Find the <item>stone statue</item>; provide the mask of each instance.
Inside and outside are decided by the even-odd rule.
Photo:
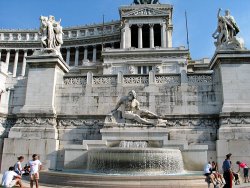
[[[230,15],[230,11],[228,10],[225,11],[225,15],[223,16],[220,15],[221,9],[220,8],[217,15],[218,21],[218,23],[216,31],[212,34],[213,38],[218,40],[215,43],[216,48],[217,46],[217,50],[223,50],[230,49],[234,50],[239,49],[244,49],[244,43],[243,39],[236,37],[236,36],[239,32],[240,31],[235,20],[233,16]]]
[[[148,119],[154,119],[158,120],[159,116],[147,110],[143,110],[140,108],[140,104],[138,100],[137,101],[136,92],[133,90],[128,93],[128,96],[125,96],[120,99],[115,108],[112,112],[112,114],[116,113],[119,108],[121,108],[121,112],[122,118],[126,119],[124,120],[134,121],[140,124],[153,125],[155,125],[160,122],[159,121],[155,122],[156,121],[151,121]]]
[[[134,0],[134,4],[159,4],[159,0]]]
[[[63,39],[62,38],[63,35],[62,26],[60,25],[61,21],[62,20],[56,21],[54,16],[44,17],[46,16],[41,16],[40,19],[40,29],[39,34],[41,35],[41,39],[42,47],[47,49],[54,50],[60,54],[60,48],[63,43]]]

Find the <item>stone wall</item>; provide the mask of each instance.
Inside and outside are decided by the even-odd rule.
[[[149,75],[121,75],[97,76],[89,75],[88,77],[84,76],[68,76],[64,77],[64,84],[57,85],[56,94],[56,110],[58,114],[67,115],[106,115],[113,109],[120,98],[128,93],[132,89],[136,91],[139,100],[142,108],[148,109],[160,115],[174,115],[197,114],[219,114],[221,107],[221,93],[218,89],[220,83],[214,82],[214,78],[213,74],[200,74],[188,75],[186,83],[181,83],[182,75],[178,74],[167,74],[157,75],[151,74]]]
[[[64,155],[64,148],[71,144],[80,145],[82,140],[100,140],[101,136],[99,132],[102,126],[105,115],[109,113],[115,106],[118,100],[132,89],[136,91],[139,100],[142,108],[149,110],[165,117],[168,121],[165,128],[169,130],[169,140],[176,141],[187,141],[187,145],[208,145],[207,157],[211,160],[216,160],[216,149],[217,131],[219,124],[218,115],[221,108],[221,97],[220,86],[215,74],[194,74],[190,75],[172,74],[167,74],[155,75],[151,73],[148,75],[121,75],[123,74],[104,76],[93,76],[90,72],[87,76],[75,76],[65,75],[63,84],[58,84],[56,90],[56,109],[57,113],[64,117],[64,120],[59,120],[59,124],[60,156],[58,168],[61,168]],[[91,125],[96,121],[95,125],[89,129],[83,124],[89,121]],[[81,119],[84,114],[84,118],[89,117],[88,121]]]

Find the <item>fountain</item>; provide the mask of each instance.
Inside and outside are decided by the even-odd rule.
[[[102,184],[108,187],[116,186],[117,187],[134,187],[137,182],[142,183],[149,182],[153,185],[160,181],[165,185],[180,179],[185,185],[186,181],[194,182],[195,178],[199,183],[203,177],[197,178],[197,174],[187,173],[184,167],[188,163],[192,167],[199,168],[204,165],[207,155],[207,147],[191,145],[189,146],[186,140],[169,140],[169,129],[166,128],[166,120],[162,119],[152,112],[145,110],[139,109],[139,103],[136,99],[136,95],[135,91],[130,91],[128,95],[121,98],[116,107],[111,113],[106,116],[104,126],[100,131],[102,135],[102,140],[84,140],[82,145],[76,145],[68,146],[65,150],[64,167],[63,172],[71,174],[64,175],[60,174],[60,182],[75,182],[75,185],[85,185],[91,181],[91,186]],[[67,180],[67,175],[72,178]],[[121,107],[121,111],[117,110]]]
[[[108,148],[104,148],[92,149],[88,151],[87,171],[99,173],[112,174],[147,175],[172,174],[179,174],[184,172],[183,162],[182,158],[181,151],[177,149],[148,148],[147,147],[147,142],[143,141],[136,142],[130,141],[121,141],[120,146],[122,147]]]

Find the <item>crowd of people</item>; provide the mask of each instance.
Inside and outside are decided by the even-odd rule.
[[[219,172],[217,163],[213,161],[212,164],[209,162],[205,165],[204,170],[204,174],[206,177],[206,181],[209,183],[213,183],[215,187],[218,185],[223,186],[223,188],[232,188],[233,184],[233,179],[235,183],[236,184],[240,184],[239,175],[241,167],[243,170],[244,178],[244,182],[246,183],[250,182],[248,172],[249,172],[249,168],[247,164],[245,162],[237,161],[236,163],[238,166],[238,170],[235,172],[234,170],[233,172],[231,158],[232,154],[230,153],[228,154],[227,154],[222,166],[223,174],[223,178],[222,176]]]
[[[35,181],[36,188],[38,188],[39,172],[42,168],[42,164],[38,158],[38,156],[37,154],[33,154],[32,156],[32,160],[28,161],[28,162],[23,168],[22,165],[23,160],[24,162],[24,157],[22,156],[18,157],[18,159],[14,166],[9,167],[9,170],[4,173],[2,179],[2,187],[7,188],[18,186],[22,188],[24,187],[21,180],[22,180],[22,176],[27,175],[31,176],[30,177],[30,187],[33,188],[33,185]]]

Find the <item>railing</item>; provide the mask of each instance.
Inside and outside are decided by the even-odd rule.
[[[108,86],[125,85],[123,86],[141,85],[145,86],[152,85],[160,85],[173,86],[177,86],[181,85],[181,74],[161,74],[157,75],[156,76],[154,72],[151,72],[147,75],[124,75],[120,72],[116,75],[102,75],[94,76],[93,73],[89,72],[86,76],[65,76],[64,79],[64,84],[69,86],[72,85],[79,85],[100,86],[104,86],[102,87]],[[199,74],[197,75],[188,75],[188,85],[212,85],[212,83],[213,79],[212,74]]]
[[[136,85],[141,85],[139,84],[148,85],[149,83],[149,76],[147,75],[124,75],[123,78],[123,83],[129,85],[133,84]]]
[[[178,73],[178,75],[157,75],[155,76],[155,80],[156,84],[160,84],[175,85],[180,85],[181,83],[181,77]]]
[[[120,32],[119,22],[112,22],[107,24],[109,24],[110,25],[105,25],[103,29],[101,25],[95,25],[83,27],[71,28],[64,28],[63,30],[64,36],[63,34],[63,39],[67,40],[69,39],[82,38],[96,36],[109,35]],[[39,41],[40,37],[38,34],[38,30],[33,29],[35,30],[0,30],[0,41]]]
[[[113,75],[109,76],[93,76],[93,85],[103,86],[108,85],[117,85],[117,77],[116,75]]]
[[[196,75],[188,75],[188,81],[189,85],[211,85],[213,80],[213,78],[211,74],[200,74]]]
[[[83,76],[79,77],[80,76],[75,77],[71,76],[73,77],[64,77],[64,84],[67,85],[86,85],[87,83],[87,76],[81,77]]]

